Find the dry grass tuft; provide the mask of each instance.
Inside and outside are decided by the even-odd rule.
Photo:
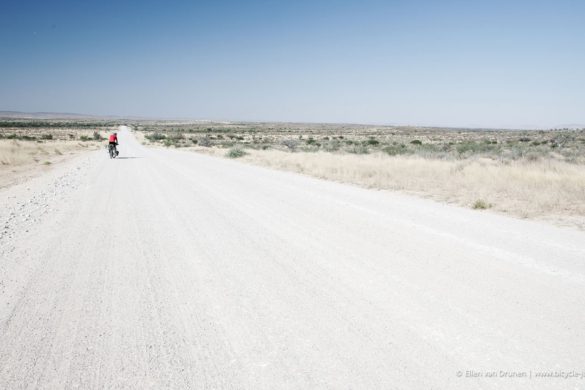
[[[475,201],[472,206],[473,209],[477,209],[482,210],[487,209],[491,207],[491,205],[485,201],[481,199],[479,199]]]

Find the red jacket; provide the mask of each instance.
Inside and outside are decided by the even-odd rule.
[[[113,134],[112,133],[109,137],[109,142],[112,143],[116,143],[118,142],[117,135]]]

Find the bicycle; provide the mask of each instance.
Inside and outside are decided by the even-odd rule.
[[[108,144],[108,151],[110,158],[111,159],[115,158],[118,156],[119,152],[118,152],[115,144],[111,143],[112,144]]]

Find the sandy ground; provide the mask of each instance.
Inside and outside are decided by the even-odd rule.
[[[585,375],[585,232],[470,210],[403,195],[374,191],[192,153],[143,148],[129,132],[121,132],[120,160],[110,160],[104,151],[88,153],[27,182],[0,191],[0,388],[250,388],[385,388],[410,389],[531,388],[572,389],[585,387],[585,377],[541,378],[541,374]]]
[[[55,164],[60,164],[71,159],[75,156],[88,151],[99,149],[104,147],[104,142],[54,141],[45,141],[41,144],[31,141],[4,140],[0,139],[0,188],[9,187],[19,183],[24,183],[32,178],[44,175],[49,171],[53,169]]]

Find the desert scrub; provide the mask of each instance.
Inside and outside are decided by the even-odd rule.
[[[231,158],[238,158],[242,157],[247,154],[243,149],[236,147],[235,148],[231,148],[226,154],[226,157]]]
[[[207,147],[211,147],[212,145],[211,139],[207,136],[204,137],[197,141],[200,146]]]
[[[0,137],[0,138],[5,139],[11,140],[30,141],[34,141],[38,139],[34,136],[12,133],[14,134],[5,134],[1,136]]]
[[[146,138],[151,142],[155,142],[163,140],[165,140],[167,135],[156,132],[155,133],[149,134],[148,134],[144,137]]]
[[[328,152],[336,152],[340,150],[341,146],[341,145],[340,141],[336,140],[332,140],[326,143],[325,142],[323,149]]]
[[[362,145],[354,145],[353,147],[346,149],[347,152],[353,154],[368,154],[369,152],[368,148],[366,146]]]
[[[179,144],[176,139],[167,138],[165,139],[164,139],[163,143],[165,147],[172,147],[170,146],[180,147]]]
[[[406,154],[410,152],[406,147],[406,145],[402,144],[398,145],[393,145],[387,146],[382,149],[385,153],[391,156],[401,155],[402,154]]]
[[[282,141],[282,143],[283,145],[288,148],[288,150],[292,151],[296,151],[298,145],[298,141],[293,139],[286,139]]]
[[[144,135],[155,132],[171,137],[181,133],[186,134],[196,134],[200,146],[218,146],[229,148],[239,145],[247,150],[271,148],[299,152],[311,152],[326,151],[338,154],[353,154],[361,150],[352,146],[359,145],[367,147],[370,153],[382,152],[391,156],[410,155],[443,160],[462,160],[478,158],[488,158],[499,161],[534,161],[535,157],[579,164],[585,163],[585,129],[579,130],[560,129],[523,131],[499,129],[468,129],[388,126],[293,123],[250,123],[238,122],[222,123],[169,122],[161,121],[135,125],[136,129],[144,131]],[[3,127],[0,131],[6,137],[13,133],[23,134],[20,128]],[[297,146],[288,140],[297,140]],[[37,132],[28,135],[39,137]],[[201,141],[206,134],[209,139]],[[187,139],[188,144],[193,143]]]
[[[472,206],[473,209],[483,210],[487,209],[491,207],[491,205],[485,201],[481,199],[479,199],[475,201]]]

